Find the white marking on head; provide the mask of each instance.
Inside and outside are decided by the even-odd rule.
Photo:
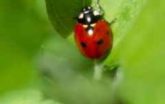
[[[91,26],[92,27],[93,27],[97,24],[94,23],[89,25]]]
[[[99,11],[95,10],[93,13],[95,17],[96,16],[100,15]]]
[[[90,13],[89,12],[89,10],[85,11],[84,10],[84,14]]]
[[[81,19],[83,19],[84,15],[85,14],[81,13],[78,18]]]
[[[89,17],[87,17],[87,22],[91,22],[91,18]]]
[[[89,36],[92,36],[93,34],[93,29],[89,29],[88,32]]]
[[[83,25],[84,28],[87,28],[89,26],[87,25]]]

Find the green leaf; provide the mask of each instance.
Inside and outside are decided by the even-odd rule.
[[[119,61],[120,56],[119,55],[121,51],[122,53],[123,48],[120,47],[121,42],[125,40],[124,39],[127,35],[131,28],[134,24],[137,19],[137,17],[143,8],[145,4],[145,1],[137,0],[115,0],[117,1],[109,0],[104,0],[101,4],[105,12],[105,19],[110,22],[116,18],[116,20],[114,24],[111,27],[113,31],[113,46],[112,51],[109,55],[108,57],[104,62],[104,64],[108,65],[113,64],[120,63],[120,59]]]
[[[73,1],[65,0],[46,0],[46,5],[49,17],[55,29],[61,36],[66,37],[70,35],[73,30],[74,25],[76,21],[75,19],[82,8],[83,6],[90,5],[91,1],[92,0],[71,0]]]
[[[165,15],[165,2],[161,0],[156,1],[156,2],[153,0],[149,0],[145,2],[146,4],[140,13],[137,17],[136,20],[132,26],[132,27],[128,33],[121,41],[121,42],[116,50],[117,54],[116,55],[118,60],[123,68],[125,78],[122,84],[121,88],[122,96],[132,104],[163,104],[165,103],[164,99],[165,93],[165,86],[164,82],[165,76],[165,64],[164,66],[165,58],[165,54],[164,27],[165,23],[164,19]]]

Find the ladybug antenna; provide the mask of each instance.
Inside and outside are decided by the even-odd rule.
[[[95,8],[102,16],[104,14],[103,10],[100,4],[100,0],[95,0]]]

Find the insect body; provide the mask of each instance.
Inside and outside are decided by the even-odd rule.
[[[77,45],[79,49],[83,55],[90,59],[101,59],[106,57],[110,51],[112,47],[112,32],[110,26],[109,28],[109,23],[105,20],[103,18],[103,14],[102,14],[98,11],[93,9],[93,8],[89,6],[84,8],[83,9],[78,16],[76,25],[75,26],[75,31],[74,29],[75,35],[75,40]]]

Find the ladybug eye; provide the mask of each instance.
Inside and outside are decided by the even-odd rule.
[[[83,48],[87,47],[87,44],[84,42],[82,42],[80,43]]]
[[[99,45],[103,44],[104,40],[103,42],[103,39],[101,39],[97,41],[96,44]]]

